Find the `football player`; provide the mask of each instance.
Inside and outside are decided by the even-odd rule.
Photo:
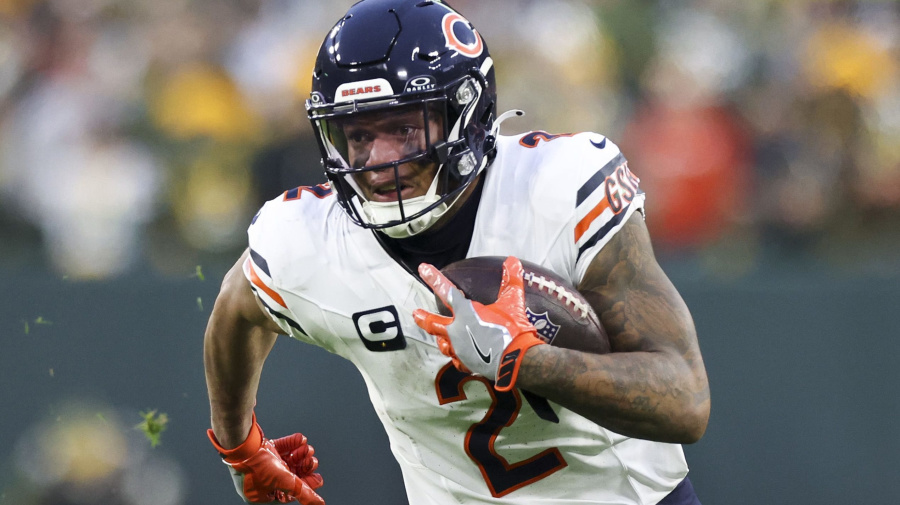
[[[538,131],[512,137],[499,135],[500,122],[516,112],[497,115],[494,63],[479,32],[455,10],[439,0],[364,0],[352,6],[328,34],[317,57],[307,110],[320,147],[328,184],[293,189],[265,204],[249,226],[249,247],[224,280],[205,335],[204,353],[212,423],[209,437],[230,467],[238,492],[249,502],[296,501],[306,505],[325,503],[314,490],[322,483],[314,453],[301,434],[269,441],[253,414],[262,365],[279,333],[321,347],[352,361],[360,370],[402,472],[410,504],[487,503],[542,504],[591,503],[697,505],[681,445],[698,441],[706,429],[710,404],[707,378],[689,309],[655,260],[644,219],[644,194],[617,145],[599,133],[554,135]],[[540,264],[571,282],[588,299],[608,331],[613,353],[593,354],[543,344],[524,315],[520,259]],[[496,303],[486,306],[469,302],[437,269],[465,257],[505,255],[503,288]],[[434,292],[453,310],[453,317],[438,316]]]

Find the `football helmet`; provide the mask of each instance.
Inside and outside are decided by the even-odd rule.
[[[394,238],[408,237],[426,230],[443,215],[492,160],[495,146],[496,87],[492,60],[485,43],[472,24],[441,0],[362,0],[351,7],[329,32],[319,51],[314,69],[311,94],[305,105],[320,148],[325,171],[343,208],[358,225],[378,230]],[[354,139],[348,137],[345,127],[362,117],[380,117],[414,109],[424,122],[424,137],[408,143],[395,160],[368,164],[367,156],[356,156],[349,152]],[[408,163],[437,166],[437,172],[425,195],[409,198],[401,197],[400,166]],[[357,182],[364,172],[393,170],[397,201],[372,201],[364,196]]]

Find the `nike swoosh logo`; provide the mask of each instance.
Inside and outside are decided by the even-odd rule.
[[[605,138],[599,143],[595,143],[594,141],[590,141],[593,146],[599,149],[603,149],[606,147],[607,139]]]
[[[468,326],[466,326],[466,330],[475,349],[478,355],[482,361],[486,364],[490,364],[492,356],[492,351],[490,351],[486,354],[481,350],[474,335]]]

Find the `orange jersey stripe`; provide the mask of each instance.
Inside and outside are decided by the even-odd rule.
[[[287,308],[286,304],[280,295],[269,287],[259,278],[251,261],[248,258],[247,263],[249,269],[250,279],[253,284],[262,290],[280,305],[285,308]]]
[[[610,206],[609,202],[607,198],[603,198],[598,205],[593,208],[582,220],[580,220],[575,229],[575,242],[578,242],[582,236],[589,228],[594,219],[595,219],[605,210]]]

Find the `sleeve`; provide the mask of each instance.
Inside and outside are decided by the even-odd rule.
[[[640,211],[643,215],[645,195],[639,186],[640,180],[629,169],[627,160],[616,145],[604,138],[601,143],[594,143],[595,151],[591,152],[578,179],[579,186],[576,192],[574,216],[572,226],[572,234],[563,240],[571,240],[576,255],[574,278],[577,284],[582,279],[595,256],[624,225],[634,212]]]
[[[276,282],[269,260],[279,261],[279,256],[268,254],[272,249],[271,218],[276,209],[272,208],[274,202],[267,202],[253,219],[248,232],[250,253],[243,265],[244,276],[249,280],[252,289],[271,319],[287,334],[304,341],[311,341],[309,336],[288,306]],[[276,234],[275,240],[281,234]]]

